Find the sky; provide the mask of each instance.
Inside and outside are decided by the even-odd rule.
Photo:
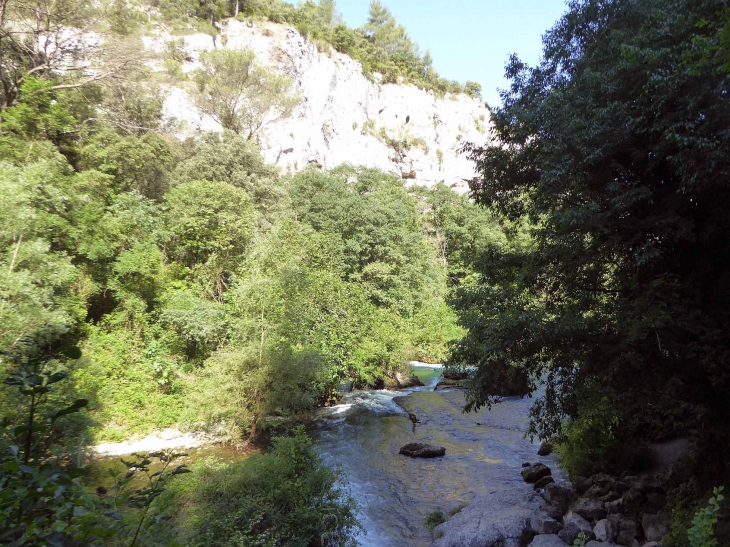
[[[381,0],[391,11],[423,52],[430,49],[436,71],[442,76],[463,83],[468,80],[479,82],[482,86],[482,98],[492,107],[502,103],[496,88],[508,88],[508,81],[504,79],[504,67],[511,53],[515,53],[528,64],[535,64],[540,60],[542,49],[541,37],[560,17],[567,9],[564,0]],[[337,0],[337,9],[349,27],[360,27],[366,22],[370,0]]]

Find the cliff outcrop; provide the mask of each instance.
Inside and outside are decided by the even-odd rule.
[[[222,24],[219,35],[195,34],[171,36],[163,28],[154,36],[145,38],[145,48],[162,53],[172,39],[182,40],[187,57],[181,69],[189,74],[199,66],[199,53],[214,48],[253,49],[259,62],[288,76],[302,99],[291,117],[268,124],[258,136],[264,157],[287,171],[299,171],[311,163],[329,169],[345,163],[375,167],[411,180],[416,184],[431,186],[441,181],[460,191],[466,190],[466,181],[475,175],[474,166],[460,150],[465,142],[484,143],[490,138],[488,110],[481,101],[464,95],[440,97],[412,85],[380,84],[376,73],[371,80],[364,75],[360,63],[331,49],[323,51],[293,28],[268,22],[252,23],[232,20]],[[188,136],[202,130],[221,130],[218,123],[195,108],[182,84],[165,90],[164,116],[181,122],[180,136]]]

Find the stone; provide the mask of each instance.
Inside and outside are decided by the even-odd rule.
[[[633,515],[642,509],[645,501],[645,498],[639,489],[632,486],[628,491],[623,494],[621,507],[623,513]]]
[[[596,499],[600,498],[604,496],[608,493],[603,487],[598,485],[599,484],[595,484],[584,492],[582,496],[588,497],[586,498]]]
[[[567,544],[572,545],[572,544],[582,531],[587,538],[591,539],[594,537],[593,530],[589,522],[578,514],[570,512],[563,518],[563,528],[557,535]]]
[[[608,542],[600,542],[602,541],[591,540],[584,545],[587,547],[620,547],[615,544],[616,543]]]
[[[523,468],[521,472],[522,477],[526,483],[534,483],[546,476],[551,474],[550,468],[545,465],[541,463],[536,463]]]
[[[610,491],[605,495],[598,498],[597,499],[605,504],[606,503],[615,501],[621,498],[621,496],[618,492],[614,491]]]
[[[633,520],[629,519],[622,519],[620,523],[619,532],[616,541],[620,544],[629,546],[632,541],[635,541],[638,535],[638,527],[637,523]]]
[[[445,447],[438,447],[426,444],[418,443],[409,443],[401,448],[399,452],[400,454],[414,458],[432,458],[444,456],[446,451]]]
[[[529,544],[529,539],[533,533],[530,529],[530,522],[533,515],[543,510],[546,505],[543,499],[527,488],[515,488],[507,490],[499,490],[490,495],[477,497],[470,501],[469,505],[434,530],[435,540],[432,547],[483,547],[487,545],[500,545],[504,547],[519,547]]]
[[[395,378],[398,388],[402,389],[407,388],[420,386],[424,385],[417,376],[413,375],[408,375],[400,373],[395,374]]]
[[[553,534],[544,534],[535,536],[531,542],[528,547],[565,547],[566,543],[557,535]]]
[[[665,535],[669,533],[669,521],[666,515],[660,513],[656,514],[644,514],[642,518],[642,527],[644,535],[648,542],[655,541],[660,542]]]
[[[546,441],[541,444],[541,445],[537,453],[540,456],[545,456],[550,455],[553,451],[554,448],[552,443]]]
[[[566,512],[574,496],[573,491],[569,488],[561,486],[555,483],[551,483],[546,486],[543,496],[546,502],[552,506],[559,508],[561,514]]]
[[[662,493],[653,492],[646,494],[646,501],[649,507],[653,510],[660,511],[666,504],[666,496]]]
[[[613,523],[605,518],[598,521],[594,527],[593,531],[596,539],[604,542],[608,541],[612,541],[616,538],[618,531]]]
[[[563,525],[555,519],[543,512],[538,512],[530,518],[530,529],[537,534],[556,534],[562,530]]]
[[[609,475],[604,473],[600,473],[592,476],[591,478],[594,485],[598,485],[604,487],[615,480]]]
[[[609,515],[616,514],[621,512],[622,504],[623,499],[619,499],[614,501],[606,502],[604,505]]]
[[[662,547],[662,545],[660,542],[654,541],[644,543],[642,547]]]
[[[599,520],[606,517],[607,513],[603,503],[599,501],[585,498],[580,498],[573,506],[572,510],[583,517],[588,520]]]
[[[547,485],[555,482],[551,475],[547,475],[538,480],[534,485],[534,490],[536,491],[547,486]]]
[[[593,484],[592,478],[580,477],[580,476],[575,479],[573,484],[575,489],[577,493],[581,495],[589,489]]]

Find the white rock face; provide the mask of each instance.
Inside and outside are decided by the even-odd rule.
[[[293,28],[269,23],[249,25],[239,21],[230,21],[224,25],[215,43],[210,35],[198,34],[184,36],[183,41],[190,60],[181,67],[186,74],[197,68],[200,52],[217,46],[234,49],[251,48],[261,63],[274,68],[290,77],[303,100],[291,117],[267,125],[259,136],[264,157],[287,171],[299,171],[312,162],[329,169],[345,163],[375,167],[412,180],[416,184],[432,186],[441,181],[459,191],[466,191],[466,181],[475,176],[474,164],[458,151],[466,141],[483,146],[490,138],[489,114],[482,101],[462,95],[440,99],[411,85],[379,84],[364,78],[360,63],[333,50],[323,53]],[[186,122],[182,137],[199,131],[222,130],[214,120],[200,113],[192,104],[183,88],[168,89],[163,115]],[[391,139],[418,138],[418,145],[411,148],[404,157],[399,158],[380,136],[381,127]],[[162,52],[171,36],[161,32],[156,36],[145,38],[145,48]]]

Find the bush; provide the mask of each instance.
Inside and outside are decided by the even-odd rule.
[[[643,446],[637,445],[636,441],[628,442],[623,426],[624,419],[604,397],[596,401],[584,402],[576,416],[563,427],[563,436],[557,448],[558,458],[561,466],[572,476],[587,476],[600,472],[616,472],[628,469],[639,469],[646,465],[648,459]]]
[[[361,528],[356,519],[356,503],[342,488],[342,479],[336,472],[322,464],[303,428],[299,427],[289,436],[275,437],[272,451],[230,464],[206,466],[171,487],[166,501],[181,508],[193,504],[181,523],[185,535],[184,544],[191,546],[287,545],[310,546],[356,546],[355,537]]]

